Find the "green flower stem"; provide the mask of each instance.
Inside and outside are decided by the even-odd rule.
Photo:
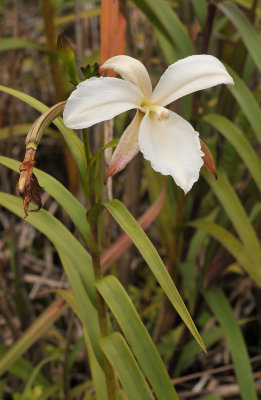
[[[90,206],[86,216],[90,227],[90,252],[92,259],[96,281],[102,279],[103,275],[102,274],[100,259],[99,236],[99,217],[104,207],[98,204],[100,200],[99,189],[97,188],[95,172],[95,163],[99,160],[92,157],[89,141],[88,130],[84,128],[82,131],[85,151],[87,168],[87,173],[86,175],[88,191],[87,200]],[[103,358],[103,367],[105,375],[108,396],[108,400],[116,400],[116,383],[114,370],[104,353]],[[103,298],[96,289],[97,303],[97,309],[99,321],[101,337],[105,337],[109,335],[107,316],[107,307]]]
[[[91,251],[90,251],[94,267],[95,279],[98,280],[102,278],[101,266],[100,261],[100,254],[98,236],[98,222],[99,212],[97,213],[93,213],[91,218],[88,219],[90,227],[91,239]],[[108,400],[116,400],[116,391],[115,378],[114,371],[109,361],[104,354],[104,369],[106,381],[108,397]],[[109,335],[106,309],[106,305],[104,300],[97,290],[97,306],[101,336],[102,337]]]
[[[88,129],[82,129],[83,139],[84,143],[85,153],[86,158],[87,166],[88,167],[91,160],[92,156],[90,148],[88,132]]]

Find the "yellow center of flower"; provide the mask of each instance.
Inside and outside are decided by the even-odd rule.
[[[169,118],[170,114],[169,110],[163,107],[156,105],[144,103],[143,102],[142,107],[143,107],[151,112],[155,112],[157,116],[158,120],[166,120]]]

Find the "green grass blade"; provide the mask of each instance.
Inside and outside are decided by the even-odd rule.
[[[62,184],[50,175],[34,167],[34,172],[39,181],[39,185],[55,199],[62,207],[66,211],[77,228],[88,245],[89,242],[90,234],[89,226],[86,220],[86,209]],[[15,172],[19,172],[19,167],[21,163],[8,157],[0,156],[0,164],[1,164],[15,171]]]
[[[177,395],[158,352],[151,338],[126,292],[117,279],[113,276],[110,275],[105,278],[96,282],[96,287],[104,299],[120,326],[139,364],[154,390],[158,400],[171,400],[178,399]]]
[[[97,311],[93,304],[90,300],[83,285],[81,278],[79,273],[72,263],[72,261],[66,256],[63,253],[59,252],[59,255],[74,293],[77,304],[78,314],[86,330],[92,347],[96,357],[100,364],[102,365],[102,354],[97,342],[100,337],[100,329]]]
[[[36,399],[39,400],[48,400],[54,398],[54,394],[60,392],[60,385],[56,384],[58,385],[52,385],[52,386],[48,388],[43,391],[42,395],[41,395]]]
[[[251,224],[247,214],[240,201],[237,195],[226,176],[224,172],[218,171],[218,179],[214,181],[210,175],[206,170],[200,171],[212,189],[219,201],[223,206],[227,214],[234,226],[245,247],[252,258],[253,262],[257,265],[261,262],[261,249],[259,241],[252,225]]]
[[[0,41],[0,52],[3,51],[31,48],[40,50],[45,51],[44,47],[30,40],[14,37],[9,37],[7,38],[1,38]]]
[[[227,86],[231,93],[235,98],[244,113],[254,132],[256,136],[261,144],[261,132],[260,128],[261,124],[261,110],[259,105],[257,101],[243,80],[228,66],[226,66],[230,75],[231,75],[233,79],[235,84],[233,87],[229,85]]]
[[[37,213],[31,213],[27,220],[29,223],[49,238],[50,241],[54,244],[60,255],[63,255],[67,257],[78,271],[80,275],[86,291],[93,304],[95,304],[95,289],[93,285],[94,279],[94,274],[92,262],[90,255],[70,232],[65,227],[62,223],[46,211],[42,209]],[[1,192],[0,193],[0,204],[24,220],[24,213],[22,200],[15,196]]]
[[[129,400],[153,400],[154,398],[146,381],[138,365],[127,344],[121,334],[117,332],[115,332],[109,336],[101,338],[99,341],[100,346],[113,367],[127,395]]]
[[[28,132],[32,125],[32,122],[31,124],[27,123],[23,123],[19,124],[14,124],[12,128],[13,130],[12,132],[13,136],[26,136]],[[9,126],[5,126],[0,128],[0,140],[9,138],[10,133],[10,128]],[[45,131],[45,133],[60,141],[61,143],[61,137],[58,132],[54,129],[53,128],[47,127]]]
[[[182,370],[201,352],[201,349],[195,341],[189,341],[184,347],[181,355],[175,368],[174,376],[176,377],[181,375]],[[223,330],[219,327],[202,333],[202,337],[207,348],[213,345],[218,341],[224,336],[224,334]]]
[[[161,32],[170,42],[174,44],[179,51],[181,57],[185,57],[189,55],[195,54],[195,49],[184,26],[181,22],[177,15],[174,11],[165,0],[132,0],[145,14],[155,27],[157,27]]]
[[[247,9],[247,10],[251,10],[253,6],[253,1],[251,0],[233,0],[235,4],[236,2],[238,5],[243,7]],[[256,15],[260,17],[261,17],[261,5],[260,3],[256,5]]]
[[[166,295],[169,299],[192,334],[204,350],[205,350],[204,344],[186,307],[178,291],[166,269],[157,251],[147,236],[138,223],[121,202],[117,200],[112,200],[104,205],[123,230],[130,238],[138,249],[158,281]]]
[[[230,20],[234,25],[238,31],[241,38],[259,70],[261,71],[261,45],[260,38],[258,34],[254,28],[251,23],[240,10],[237,6],[230,1],[226,1],[216,5]]]
[[[226,118],[220,115],[215,114],[211,114],[206,116],[202,119],[210,124],[216,129],[231,143],[238,153],[242,159],[249,170],[256,184],[261,192],[261,163],[256,153],[253,149],[249,142],[244,135],[236,125]]]
[[[229,231],[215,223],[204,219],[201,219],[190,222],[189,225],[201,230],[207,234],[211,236],[221,243],[233,256],[246,271],[256,282],[257,284],[261,285],[261,271],[258,265],[255,265],[252,260],[250,255],[247,250],[238,239],[235,238]]]
[[[48,331],[55,320],[59,318],[67,308],[67,305],[61,305],[61,298],[50,305],[33,323],[24,333],[0,359],[0,376],[12,367],[12,366],[30,346],[38,340],[40,336],[44,334]]]
[[[243,336],[230,306],[226,298],[221,290],[215,287],[213,287],[204,293],[205,298],[209,306],[212,310],[216,317],[224,332],[230,349],[233,362],[238,383],[240,387],[240,393],[243,400],[257,400],[257,395],[255,389],[254,381],[247,351]]]
[[[87,193],[86,182],[86,161],[84,147],[83,143],[81,141],[72,130],[66,127],[65,126],[61,118],[57,118],[52,122],[58,129],[62,134],[73,156],[79,171],[83,187],[83,188]],[[42,113],[46,112],[49,108],[44,104],[31,96],[19,91],[0,85],[0,90],[17,98],[28,104],[35,109]]]
[[[27,400],[28,397],[30,393],[30,391],[35,381],[37,376],[44,365],[52,361],[56,360],[60,358],[60,354],[56,354],[48,357],[44,359],[34,368],[26,382],[25,389],[24,387],[23,393],[21,397],[21,400]]]
[[[204,29],[207,16],[208,8],[207,1],[205,0],[191,0],[191,2],[195,11],[195,13],[199,21],[202,28],[203,29]]]
[[[86,292],[84,295],[84,290],[81,284],[79,286],[80,290],[76,298],[76,291],[74,295],[70,292],[65,290],[56,290],[62,296],[78,317],[81,321],[84,329],[84,338],[87,350],[90,369],[96,393],[97,400],[107,400],[107,393],[105,375],[100,363],[101,363],[101,355],[102,357],[100,346],[97,354],[98,341],[100,338],[100,332],[101,331],[97,332],[97,318],[94,319],[94,314],[88,301],[86,297]],[[79,277],[74,272],[74,277],[79,283]],[[96,343],[93,342],[91,338],[93,332],[95,334],[93,338]],[[89,311],[91,311],[91,315],[88,315]],[[92,326],[93,322],[95,326]],[[66,260],[63,261],[66,263]]]
[[[11,374],[19,378],[24,381],[26,381],[33,369],[33,367],[31,363],[21,356],[10,366],[8,370]],[[44,388],[49,388],[50,384],[45,377],[43,377],[40,373],[36,376],[35,380],[35,384]],[[5,355],[10,349],[11,348],[7,348],[4,346],[0,346],[0,359],[2,359]]]

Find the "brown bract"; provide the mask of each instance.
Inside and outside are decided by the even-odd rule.
[[[203,166],[211,172],[212,172],[216,179],[217,179],[217,173],[215,163],[211,152],[207,145],[200,139],[201,149],[203,151],[204,155],[202,158],[204,162],[204,164]]]
[[[31,212],[37,212],[41,209],[42,205],[41,200],[38,181],[36,177],[33,172],[33,168],[35,164],[34,158],[36,150],[32,147],[27,147],[25,155],[23,162],[20,166],[19,171],[20,169],[20,176],[18,184],[18,190],[23,199],[25,215],[25,219],[28,215],[29,203],[33,200],[37,204],[38,208],[34,210],[31,210]]]

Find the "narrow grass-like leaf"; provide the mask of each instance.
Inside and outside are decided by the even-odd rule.
[[[26,331],[1,358],[0,363],[0,375],[4,374],[20,357],[24,352],[44,334],[50,329],[50,327],[54,322],[57,319],[63,314],[67,307],[63,302],[61,298],[50,305],[33,323]]]
[[[14,37],[11,37],[7,38],[1,38],[0,41],[0,52],[3,51],[32,48],[37,49],[42,51],[46,51],[44,47],[30,40]]]
[[[195,341],[190,341],[183,347],[181,355],[175,368],[174,377],[180,376],[180,375],[182,371],[190,361],[194,359],[196,355],[200,354],[201,350],[201,349]],[[201,334],[203,340],[207,348],[211,346],[219,340],[224,336],[224,331],[219,327],[208,331]]]
[[[144,12],[147,17],[165,36],[170,42],[175,44],[175,46],[179,51],[181,56],[185,57],[189,55],[195,54],[195,50],[192,42],[189,37],[188,33],[175,12],[169,5],[165,0],[133,0],[134,3]]]
[[[21,400],[27,400],[28,397],[31,389],[35,381],[37,376],[44,365],[61,357],[57,354],[48,357],[42,360],[33,370],[31,374],[28,379],[27,378],[25,389],[24,387],[23,393],[21,397]]]
[[[34,172],[38,180],[40,186],[54,198],[63,208],[68,214],[79,231],[86,242],[89,243],[90,234],[90,230],[86,218],[86,209],[62,184],[50,175],[34,167]],[[19,167],[21,163],[8,157],[0,156],[0,164],[4,165],[18,173]]]
[[[251,0],[233,0],[235,4],[236,2],[238,5],[243,7],[247,9],[248,10],[250,10],[253,6],[253,1]],[[261,16],[261,5],[260,3],[256,5],[256,16],[257,14],[260,18]]]
[[[207,234],[211,236],[217,240],[227,249],[246,271],[256,282],[257,284],[261,285],[261,271],[258,265],[254,264],[250,254],[249,253],[247,248],[227,230],[219,225],[213,222],[209,221],[205,219],[201,219],[190,222],[189,225],[201,230]]]
[[[191,2],[195,10],[195,12],[202,28],[203,29],[204,29],[207,16],[207,11],[208,13],[207,6],[207,1],[205,0],[191,0]]]
[[[166,269],[157,251],[147,236],[138,223],[121,202],[117,200],[112,200],[104,205],[125,232],[131,239],[140,252],[161,286],[164,292],[169,299],[192,334],[204,350],[205,350],[204,344],[186,307],[178,291]]]
[[[56,118],[53,122],[57,127],[62,134],[73,156],[79,171],[84,191],[87,192],[86,183],[86,161],[84,147],[83,143],[81,141],[72,130],[66,127],[65,126],[61,118]],[[31,96],[19,91],[0,85],[0,90],[17,98],[28,104],[35,109],[42,113],[46,112],[49,108],[44,104]]]
[[[235,148],[249,170],[261,194],[261,163],[256,153],[249,142],[240,130],[236,125],[226,118],[220,115],[214,114],[204,116],[203,120],[209,123],[223,135],[233,146]]]
[[[99,341],[100,346],[113,367],[127,395],[129,400],[153,400],[154,398],[146,381],[136,361],[127,344],[121,334],[117,332],[115,332],[110,335],[102,338]]]
[[[228,66],[226,66],[230,75],[231,75],[234,81],[234,86],[227,86],[231,93],[235,98],[244,113],[250,124],[256,136],[261,144],[261,132],[260,128],[261,124],[261,110],[259,105],[257,101],[243,80]]]
[[[84,287],[79,273],[75,267],[70,259],[62,253],[59,253],[62,263],[74,293],[77,302],[78,314],[86,330],[92,347],[96,357],[100,364],[102,365],[102,356],[100,348],[97,341],[100,337],[100,328],[98,318],[97,310],[92,303],[89,298]]]
[[[12,126],[12,135],[15,136],[23,136],[27,134],[33,123],[29,124],[25,123],[23,124],[16,124]],[[9,126],[5,126],[1,128],[0,129],[0,140],[8,138],[10,134],[10,128]],[[59,135],[57,131],[49,127],[48,127],[45,132],[47,134],[53,137],[58,140],[60,139],[61,141],[61,136]]]
[[[260,71],[261,73],[261,45],[260,38],[258,34],[254,28],[251,23],[235,4],[230,1],[226,1],[218,4],[218,8],[226,15],[235,26],[239,33],[241,38],[245,45],[247,49]]]
[[[67,257],[78,271],[80,275],[86,291],[93,304],[95,304],[95,289],[93,285],[94,279],[94,274],[92,262],[90,255],[70,232],[65,227],[62,223],[46,211],[42,209],[37,213],[31,213],[27,220],[29,223],[49,238],[56,248],[59,254]],[[24,215],[22,200],[12,195],[0,192],[0,204],[14,213],[23,219]]]
[[[213,287],[204,293],[205,298],[209,306],[212,310],[220,324],[225,334],[231,353],[236,375],[240,389],[240,393],[243,400],[257,400],[257,395],[255,389],[254,381],[247,351],[243,336],[241,332],[232,310],[226,298],[221,290],[216,287]]]
[[[224,172],[219,171],[218,178],[215,182],[207,171],[203,170],[201,172],[204,177],[214,192],[219,201],[223,206],[227,214],[234,226],[238,234],[245,246],[248,252],[251,256],[253,261],[257,266],[261,261],[261,249],[259,241],[253,227],[250,222],[248,217],[238,197],[227,178]]]
[[[125,290],[114,276],[109,275],[103,279],[96,282],[96,287],[106,302],[120,326],[139,364],[154,390],[158,400],[170,400],[179,399],[170,380],[164,365],[154,344],[131,301]]]
[[[11,374],[19,378],[24,381],[26,381],[31,372],[32,372],[33,368],[32,364],[24,358],[21,355],[10,367],[8,370]],[[49,388],[50,384],[45,377],[44,377],[39,373],[35,378],[35,384],[41,386],[45,388]],[[2,359],[5,355],[10,349],[11,348],[7,348],[4,346],[0,346],[0,359]]]
[[[53,396],[61,390],[60,385],[56,384],[58,385],[53,385],[43,391],[43,393],[36,399],[39,400],[48,400],[56,397]]]
[[[84,329],[84,337],[87,350],[90,368],[96,393],[97,400],[107,400],[107,395],[106,384],[104,372],[102,368],[95,355],[94,351],[89,334],[90,329],[92,329],[91,323],[93,322],[93,318],[88,321],[88,305],[85,311],[84,309],[85,305],[85,296],[79,295],[77,299],[83,302],[81,303],[76,300],[76,296],[67,290],[56,290],[62,296],[78,317],[81,321]],[[100,339],[97,336],[96,340]],[[70,395],[69,398],[73,398]],[[98,343],[95,344],[98,345]]]

